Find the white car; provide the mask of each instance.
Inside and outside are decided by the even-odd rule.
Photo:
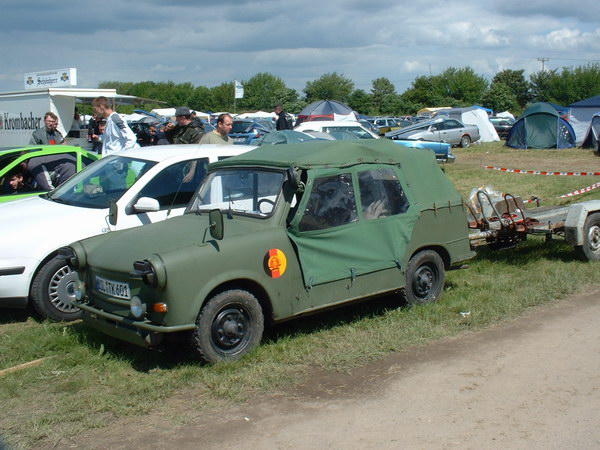
[[[360,123],[353,121],[319,121],[311,121],[303,122],[294,128],[294,130],[303,132],[314,131],[329,133],[335,137],[337,132],[349,132],[361,139],[376,139],[380,137],[378,135],[364,128]]]
[[[90,165],[54,190],[39,197],[32,197],[0,205],[0,307],[24,308],[30,303],[41,316],[54,320],[76,320],[81,311],[70,302],[74,297],[72,282],[78,277],[58,254],[57,249],[74,241],[100,234],[159,221],[182,214],[205,174],[208,163],[243,153],[256,147],[240,145],[205,145],[193,144],[144,147],[112,154]]]

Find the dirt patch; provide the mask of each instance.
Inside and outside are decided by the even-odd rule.
[[[467,333],[429,345],[414,347],[348,373],[338,373],[315,370],[308,374],[303,385],[292,389],[254,397],[242,405],[235,406],[222,404],[200,412],[194,405],[194,396],[191,391],[174,398],[163,409],[148,416],[119,422],[108,429],[94,430],[71,441],[63,441],[47,446],[57,448],[166,448],[359,448],[597,448],[600,444],[600,419],[596,413],[600,398],[600,361],[597,344],[600,340],[600,287],[590,292],[530,310],[526,315],[479,332]]]

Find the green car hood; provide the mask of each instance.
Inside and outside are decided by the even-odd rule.
[[[88,256],[88,264],[95,267],[113,271],[128,272],[133,269],[132,262],[146,259],[154,254],[165,256],[170,253],[176,253],[193,246],[205,246],[214,241],[208,229],[208,214],[187,214],[163,221],[138,227],[97,236],[81,241]],[[248,235],[265,229],[264,220],[253,218],[235,216],[231,219],[224,218],[225,240],[238,235]]]

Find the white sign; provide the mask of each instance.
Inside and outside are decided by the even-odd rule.
[[[239,81],[235,80],[234,79],[235,89],[235,99],[242,98],[244,97],[244,89],[242,85]]]
[[[77,85],[77,79],[76,68],[67,68],[65,69],[59,69],[40,72],[28,73],[24,74],[24,85],[25,89],[53,88],[58,87],[71,87]]]

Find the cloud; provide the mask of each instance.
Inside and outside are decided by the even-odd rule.
[[[80,86],[93,87],[100,81],[172,81],[214,86],[235,79],[248,79],[258,72],[268,72],[281,77],[288,86],[301,92],[307,83],[326,73],[337,72],[353,80],[357,88],[369,89],[374,78],[387,77],[401,93],[416,76],[439,73],[448,67],[470,67],[489,78],[504,68],[538,70],[540,51],[559,58],[597,58],[600,39],[597,27],[600,11],[591,0],[578,0],[576,7],[563,1],[549,0],[473,2],[466,0],[414,0],[409,3],[390,0],[331,0],[327,1],[267,0],[259,3],[246,0],[199,1],[179,0],[138,0],[134,5],[116,0],[97,2],[54,2],[42,0],[34,3],[11,3],[0,16],[0,27],[3,31],[3,44],[0,48],[0,58],[3,62],[0,90],[21,89],[23,72],[77,66]]]

